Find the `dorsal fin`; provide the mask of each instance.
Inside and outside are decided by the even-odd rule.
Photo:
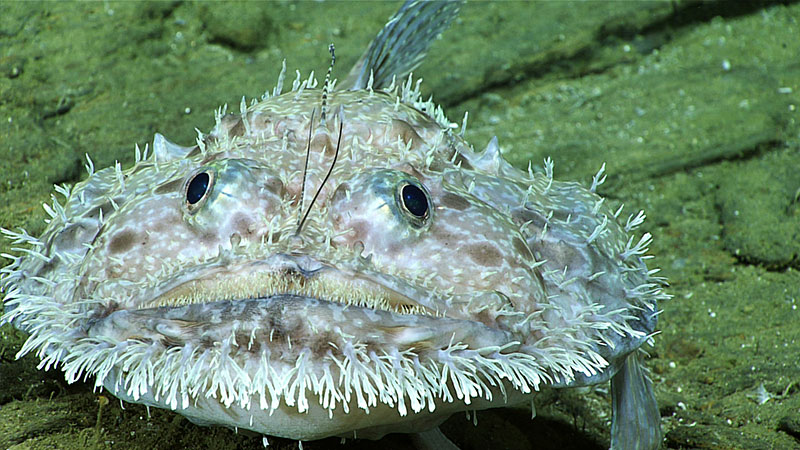
[[[489,142],[481,155],[473,163],[474,166],[490,173],[497,174],[501,164],[502,158],[497,138],[495,135]]]
[[[153,150],[156,161],[161,162],[169,161],[186,157],[187,154],[196,147],[186,147],[180,146],[169,141],[162,135],[159,133],[155,133],[153,141]]]
[[[490,140],[482,154],[470,161],[475,168],[497,176],[512,176],[517,170],[507,162],[503,156],[496,136]]]
[[[339,89],[350,90],[366,89],[371,75],[373,80],[371,87],[375,89],[386,87],[390,84],[393,78],[400,79],[404,78],[421,63],[429,46],[440,33],[444,31],[458,14],[462,1],[437,1],[407,0],[385,25],[347,76],[339,86]]]

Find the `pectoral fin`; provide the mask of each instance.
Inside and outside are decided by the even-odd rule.
[[[611,433],[611,450],[654,450],[660,447],[662,439],[660,420],[660,415],[653,390],[652,383],[641,366],[637,352],[632,352],[627,358],[625,362],[611,381],[613,417]]]

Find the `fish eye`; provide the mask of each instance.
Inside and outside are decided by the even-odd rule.
[[[187,186],[187,193],[186,197],[189,204],[193,205],[200,201],[207,191],[210,178],[207,173],[203,172],[194,176]]]
[[[190,177],[185,186],[185,196],[186,206],[190,212],[196,211],[205,201],[212,188],[214,179],[213,172],[206,170],[201,170]]]
[[[403,210],[409,214],[417,221],[423,221],[429,216],[430,210],[430,202],[427,193],[420,187],[409,182],[403,182],[398,191],[399,202]]]

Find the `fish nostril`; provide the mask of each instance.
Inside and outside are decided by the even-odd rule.
[[[282,199],[287,196],[287,191],[283,183],[279,178],[274,176],[268,177],[263,186],[263,189],[277,196]]]

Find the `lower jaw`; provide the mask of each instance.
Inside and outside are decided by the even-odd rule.
[[[542,381],[535,373],[520,386],[499,370],[509,367],[494,363],[500,353],[515,351],[509,334],[472,321],[400,314],[354,307],[291,294],[280,294],[264,298],[114,312],[92,324],[88,335],[106,346],[93,355],[88,351],[78,358],[87,358],[83,374],[75,370],[83,364],[77,358],[67,363],[67,373],[97,376],[95,382],[123,400],[174,410],[199,423],[231,426],[294,439],[311,440],[335,435],[377,438],[388,432],[411,431],[421,423],[439,422],[454,412],[500,406],[526,398]],[[513,370],[528,370],[536,363],[532,360],[516,363],[508,359],[505,364],[524,364]]]
[[[165,347],[186,346],[224,346],[271,347],[273,351],[286,347],[297,346],[320,350],[330,348],[353,341],[373,346],[382,351],[401,351],[413,349],[419,351],[444,349],[455,343],[466,343],[469,348],[506,347],[514,340],[510,333],[489,327],[479,322],[422,315],[405,314],[327,301],[295,294],[277,294],[262,298],[197,303],[183,306],[114,311],[103,318],[93,321],[88,331],[90,337],[115,342],[130,340],[149,342],[162,342]]]

